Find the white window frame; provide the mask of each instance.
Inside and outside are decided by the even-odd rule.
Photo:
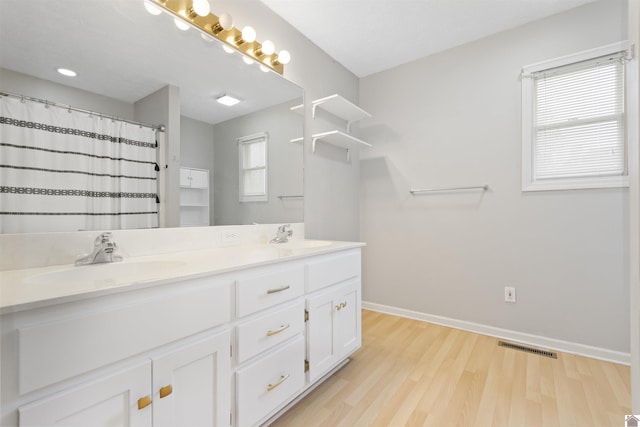
[[[624,41],[562,57],[526,66],[522,71],[522,191],[568,190],[574,189],[629,187],[628,166],[628,142],[626,133],[622,136],[625,147],[624,160],[624,175],[612,176],[597,176],[536,180],[534,170],[534,111],[535,107],[534,90],[534,80],[531,75],[538,72],[618,53],[629,50],[628,42]],[[625,91],[629,84],[629,77],[627,73],[624,77]],[[627,108],[625,104],[623,116],[623,123]]]
[[[262,132],[243,137],[237,139],[239,168],[239,202],[263,202],[268,201],[268,167],[269,161],[268,156],[269,136],[267,132]],[[264,193],[253,195],[244,194],[244,179],[245,171],[252,170],[261,170],[264,169]],[[255,168],[244,168],[244,150],[250,144],[257,143],[259,142],[264,142],[264,154],[265,162],[264,166]]]

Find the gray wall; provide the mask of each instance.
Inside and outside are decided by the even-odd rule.
[[[266,109],[259,112],[221,123],[215,125],[214,162],[213,173],[215,201],[214,225],[225,225],[263,223],[288,223],[303,222],[303,199],[278,199],[279,195],[303,195],[303,146],[299,143],[291,143],[290,140],[302,135],[302,117],[290,111],[290,107],[300,102],[294,101]],[[239,179],[238,138],[255,134],[266,131],[269,135],[268,150],[268,202],[239,202]]]
[[[121,118],[135,121],[133,104],[117,100],[79,89],[74,88],[2,68],[0,68],[0,89],[17,94],[35,97],[51,101],[59,104],[70,105],[74,107],[104,114],[112,115]]]
[[[623,352],[629,352],[628,189],[615,189],[521,193],[520,69],[525,65],[626,39],[626,3],[609,0],[598,2],[432,56],[360,80],[360,104],[374,116],[362,125],[362,133],[375,147],[363,153],[361,185],[361,239],[367,242],[363,262],[363,299],[370,302]],[[409,188],[478,185],[487,183],[491,189],[486,191],[410,196]],[[517,304],[503,303],[503,287],[517,287]]]
[[[271,39],[279,49],[287,49],[292,55],[291,63],[285,66],[285,77],[302,87],[305,91],[306,109],[305,122],[304,199],[304,211],[305,233],[308,238],[344,240],[360,240],[360,205],[358,197],[360,172],[359,155],[355,152],[350,163],[327,152],[316,154],[311,153],[311,143],[310,136],[320,124],[312,121],[310,105],[311,100],[338,93],[357,104],[359,95],[358,78],[330,57],[259,1],[218,0],[216,10],[229,12],[236,20],[236,26],[251,25],[257,30],[258,40]]]
[[[179,198],[180,136],[180,89],[175,86],[169,85],[135,102],[135,119],[141,122],[157,124],[163,124],[165,128],[165,142],[166,146],[164,163],[169,167],[161,170],[160,179],[160,185],[164,187],[164,200],[161,200],[162,205],[159,225],[169,227],[178,227],[180,223]]]

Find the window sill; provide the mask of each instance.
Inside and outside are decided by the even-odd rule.
[[[619,177],[593,178],[576,178],[544,180],[533,182],[523,183],[522,192],[541,191],[572,190],[591,189],[616,188],[629,188],[629,176],[617,176]]]

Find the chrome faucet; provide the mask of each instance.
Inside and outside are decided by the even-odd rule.
[[[123,257],[115,253],[117,249],[117,246],[115,242],[111,241],[112,234],[109,232],[105,232],[97,236],[94,242],[94,248],[92,253],[80,257],[75,261],[75,265],[82,265],[102,263],[106,263],[122,261]]]
[[[286,224],[278,227],[277,234],[276,232],[276,237],[271,240],[270,243],[285,243],[287,242],[289,237],[293,236],[293,231],[291,228],[290,224]]]

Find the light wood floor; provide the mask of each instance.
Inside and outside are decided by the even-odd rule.
[[[364,310],[363,315],[363,347],[352,356],[351,362],[315,390],[274,423],[274,427],[351,426],[507,426],[560,427],[577,426],[618,427],[624,425],[624,415],[630,413],[630,367],[561,353],[556,360],[498,346],[495,338]]]

